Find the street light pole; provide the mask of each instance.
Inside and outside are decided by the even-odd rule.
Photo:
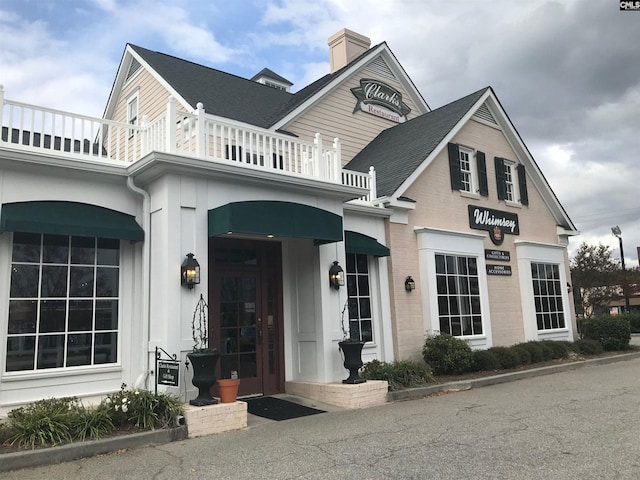
[[[623,291],[625,299],[625,312],[628,313],[630,312],[630,303],[628,290],[628,286],[626,283],[626,273],[624,256],[623,243],[620,227],[616,225],[616,226],[611,228],[613,234],[618,238],[620,251],[622,271],[623,271]]]

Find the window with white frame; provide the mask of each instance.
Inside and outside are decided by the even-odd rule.
[[[463,147],[459,147],[460,174],[461,188],[460,190],[472,193],[475,192],[473,173],[472,163],[473,155],[472,151]]]
[[[515,202],[517,197],[516,192],[516,184],[514,180],[515,176],[515,164],[511,162],[505,161],[504,164],[505,193],[507,201]]]
[[[565,328],[565,319],[562,300],[562,286],[560,278],[560,269],[558,264],[544,263],[537,263],[531,262],[531,269],[537,325],[538,330],[548,330],[552,329]]]
[[[129,98],[127,105],[127,122],[131,125],[137,125],[138,121],[138,109],[139,111],[138,102],[138,98],[137,94]],[[134,131],[132,128],[129,133],[131,137],[134,135]]]
[[[454,336],[465,336],[478,335],[483,334],[480,290],[477,258],[472,256],[463,256],[435,253],[437,295],[440,332],[450,334]]]
[[[21,372],[70,367],[111,364],[116,363],[119,329],[118,308],[119,298],[120,240],[87,237],[15,232],[13,237],[9,310],[5,372]]]
[[[373,342],[371,295],[369,272],[369,262],[368,255],[364,254],[347,253],[347,280],[348,302],[349,328],[350,338],[368,342]]]

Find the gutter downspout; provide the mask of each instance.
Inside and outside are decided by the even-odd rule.
[[[150,235],[150,196],[147,191],[135,185],[132,176],[127,176],[127,187],[133,192],[142,196],[143,200],[143,220],[144,242],[142,248],[142,336],[144,348],[143,358],[140,365],[141,371],[135,382],[134,388],[146,388],[148,379],[150,373],[149,366],[150,300],[150,255],[151,251],[149,233]]]

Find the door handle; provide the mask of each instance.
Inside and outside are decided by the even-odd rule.
[[[258,343],[261,344],[262,342],[262,319],[260,318],[258,318],[256,323],[256,327],[257,331],[256,332]]]

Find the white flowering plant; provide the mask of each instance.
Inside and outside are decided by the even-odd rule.
[[[129,426],[144,429],[166,428],[175,426],[177,416],[182,414],[182,407],[179,399],[164,393],[156,393],[141,389],[130,389],[123,383],[119,391],[106,397],[101,404],[101,408],[106,409],[109,413],[114,425],[118,427]]]

